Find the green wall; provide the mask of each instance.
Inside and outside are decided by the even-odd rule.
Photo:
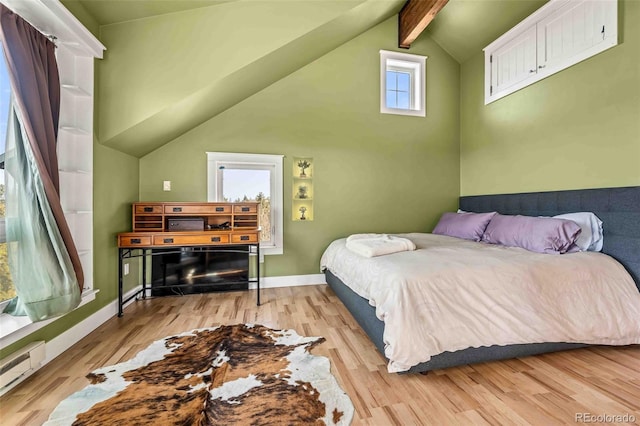
[[[101,95],[98,101],[100,112],[99,135],[102,143],[221,79],[252,63],[257,59],[287,44],[316,27],[338,16],[359,3],[329,0],[320,2],[231,2],[169,14],[104,26],[100,27],[100,38],[107,48],[104,61],[99,64],[102,75],[99,84]],[[193,115],[193,110],[185,113]]]
[[[461,141],[460,145],[461,195],[468,195],[640,185],[640,25],[640,1],[621,1],[619,7],[619,45],[488,105],[484,106],[484,60],[482,51],[461,66]]]
[[[138,159],[106,147],[94,142],[94,254],[93,287],[100,290],[95,300],[55,321],[49,325],[0,351],[0,359],[30,342],[41,340],[49,341],[114,301],[117,297],[117,283],[118,259],[116,237],[117,233],[131,230],[131,203],[138,199]]]
[[[206,201],[206,151],[267,153],[285,155],[284,255],[267,256],[263,270],[266,276],[276,276],[319,273],[319,257],[331,240],[357,232],[401,232],[430,231],[442,211],[456,208],[459,191],[459,65],[431,39],[424,37],[413,45],[410,52],[427,55],[427,118],[379,114],[379,49],[395,50],[397,18],[393,17],[148,155],[140,159],[140,201]],[[291,183],[292,157],[314,157],[314,222],[292,222],[291,217]],[[162,192],[162,180],[172,180],[172,192]]]

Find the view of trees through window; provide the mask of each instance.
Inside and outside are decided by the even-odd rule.
[[[8,265],[7,252],[7,244],[4,237],[5,233],[4,226],[6,208],[5,199],[5,176],[4,169],[6,136],[9,113],[10,93],[10,85],[1,41],[0,43],[0,228],[0,262],[0,302],[15,297],[15,291]]]
[[[222,177],[223,181],[222,190],[223,200],[227,202],[232,202],[255,201],[260,203],[260,213],[259,222],[261,229],[261,241],[271,241],[271,204],[270,183],[271,175],[269,170],[260,170],[236,168],[224,168]]]
[[[0,302],[13,298],[16,295],[9,268],[7,256],[7,242],[0,242]],[[4,182],[0,184],[0,220],[4,220],[5,216],[5,189]]]
[[[235,202],[252,201],[259,202],[260,213],[259,216],[259,223],[261,228],[260,241],[268,241],[271,239],[271,235],[270,231],[271,227],[270,223],[271,219],[271,202],[270,197],[265,195],[263,192],[259,192],[256,196],[252,197],[247,196],[239,197],[232,199],[224,198],[224,202]]]

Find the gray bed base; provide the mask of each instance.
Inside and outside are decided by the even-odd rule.
[[[583,211],[592,211],[604,221],[604,245],[603,252],[610,255],[620,261],[630,273],[640,291],[640,187],[599,189],[465,197],[460,197],[460,206],[461,210],[480,212],[497,211],[503,214],[521,214],[535,216],[551,216],[564,213]],[[415,373],[495,360],[515,358],[590,346],[585,344],[556,342],[546,343],[525,344],[472,348],[451,352],[445,352],[432,357],[429,361],[414,366],[406,373]],[[355,293],[330,271],[325,271],[326,281],[370,338],[380,352],[384,357],[384,348],[383,337],[384,323],[375,316],[375,308],[369,305],[368,301]]]
[[[405,373],[415,373],[495,360],[508,359],[557,351],[579,348],[588,345],[571,343],[538,343],[536,344],[523,344],[503,346],[496,345],[488,347],[470,348],[453,352],[445,352],[434,356],[428,361],[414,366]],[[326,281],[370,338],[380,352],[384,356],[383,332],[385,324],[375,316],[375,309],[363,298],[354,292],[334,275],[329,271],[325,271]]]

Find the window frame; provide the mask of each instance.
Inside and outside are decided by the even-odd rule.
[[[384,114],[389,114],[413,116],[426,117],[426,62],[427,56],[418,55],[392,51],[380,50],[380,112]],[[387,71],[404,72],[410,74],[410,104],[408,109],[400,108],[391,108],[387,107],[387,80],[386,75]]]
[[[86,79],[91,78],[90,86],[92,89],[95,76],[95,70],[93,64],[95,58],[102,59],[105,48],[96,37],[84,27],[80,21],[59,2],[25,2],[21,0],[1,0],[4,5],[19,15],[39,31],[45,34],[55,34],[58,48],[68,51],[70,60],[64,62],[59,59],[60,50],[56,51],[61,87],[61,118],[63,109],[66,107],[63,89],[75,95],[75,86],[64,87],[66,76],[79,73],[79,65],[74,58],[80,58],[90,64],[90,76],[85,70],[81,78]],[[0,314],[0,349],[3,349],[52,323],[63,316],[37,322],[31,322],[28,317],[14,317],[7,314]],[[93,253],[89,253],[89,268],[85,270],[85,289],[83,289],[81,302],[77,309],[94,300],[99,289],[94,288],[93,275]],[[94,95],[92,90],[88,93],[81,92],[80,96],[90,96],[93,106]],[[91,118],[91,129],[85,129],[90,138],[93,133],[93,122]],[[93,199],[93,185],[91,185],[91,196]],[[90,246],[93,252],[93,239]],[[91,163],[94,161],[92,153]],[[75,241],[76,235],[73,235]]]
[[[247,169],[273,170],[270,186],[271,218],[271,240],[267,242],[260,242],[260,248],[261,254],[270,255],[276,255],[283,254],[284,243],[283,238],[284,214],[283,201],[284,197],[283,190],[283,155],[241,153],[207,152],[207,199],[210,203],[223,201],[220,167],[228,164],[239,165],[245,165]]]

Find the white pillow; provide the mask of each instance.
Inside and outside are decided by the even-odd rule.
[[[601,251],[603,246],[603,233],[602,222],[594,213],[588,212],[577,212],[553,216],[554,218],[567,219],[573,221],[580,226],[581,232],[575,243],[580,249],[582,251]]]

